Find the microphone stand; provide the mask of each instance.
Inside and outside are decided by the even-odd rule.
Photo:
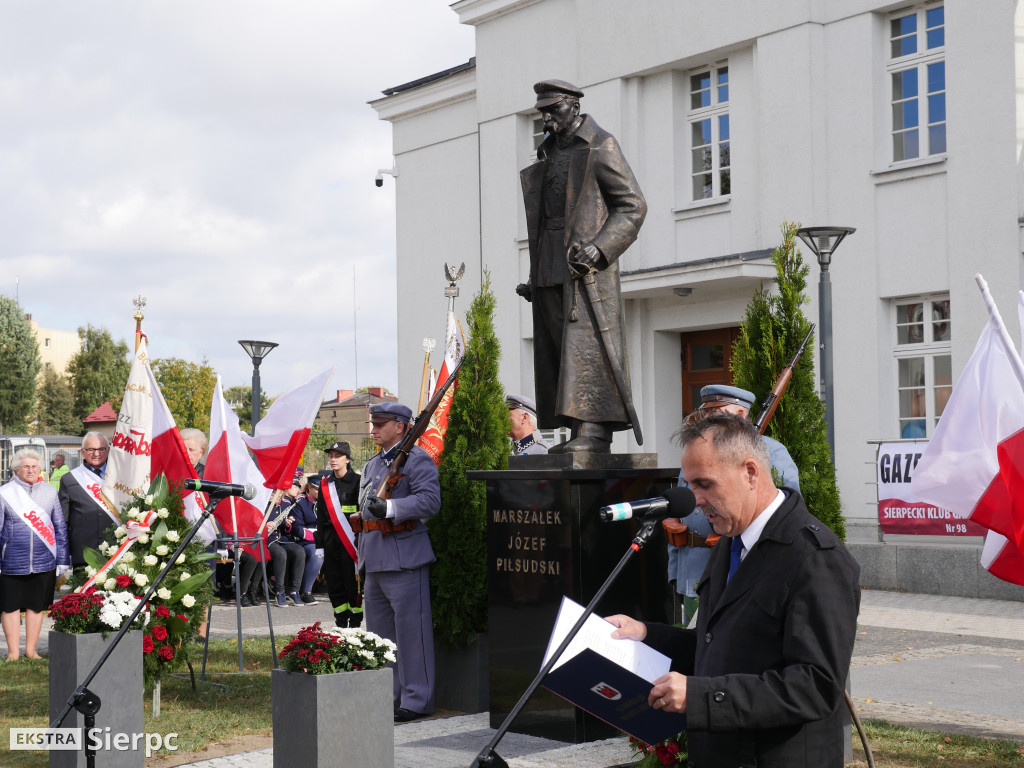
[[[51,729],[59,728],[73,708],[83,715],[85,726],[83,745],[87,768],[95,768],[96,751],[91,746],[90,733],[95,727],[95,716],[102,706],[98,696],[87,687],[97,675],[118,644],[147,605],[150,599],[184,550],[193,539],[202,525],[208,520],[217,503],[230,494],[222,492],[211,492],[210,496],[211,502],[194,523],[175,551],[169,558],[166,565],[114,637],[102,655],[82,682],[69,697],[62,711],[50,725]]]
[[[557,662],[562,654],[579,632],[605,594],[634,555],[647,544],[665,514],[641,516],[642,527],[619,562],[593,597],[580,617],[557,648],[546,662],[490,741],[472,762],[469,768],[509,768],[508,764],[494,750],[531,697]]]

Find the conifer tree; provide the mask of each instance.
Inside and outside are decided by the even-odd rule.
[[[467,314],[467,338],[465,358],[457,380],[457,387],[452,400],[439,475],[442,502],[440,511],[429,523],[431,539],[438,562],[431,568],[432,606],[436,636],[444,645],[454,648],[468,645],[477,633],[487,630],[486,495],[485,483],[466,479],[467,470],[494,470],[507,469],[511,423],[499,377],[500,345],[493,323],[496,302],[488,273]]]
[[[731,367],[735,385],[754,392],[758,399],[753,410],[755,415],[772,388],[778,375],[789,362],[811,327],[801,308],[808,300],[805,291],[809,269],[796,245],[798,225],[786,221],[781,228],[783,242],[770,256],[777,269],[777,294],[761,285],[747,306],[739,337],[735,343]],[[844,540],[845,526],[835,475],[835,470],[828,443],[824,407],[819,395],[814,372],[815,337],[812,336],[765,433],[784,444],[797,465],[801,491],[809,510]]]
[[[30,415],[34,412],[36,397],[36,378],[42,364],[35,335],[21,305],[16,300],[0,295],[0,433],[25,433]]]
[[[81,435],[84,431],[82,421],[74,415],[74,394],[68,381],[64,376],[51,369],[47,369],[44,373],[38,389],[37,433],[45,434]]]

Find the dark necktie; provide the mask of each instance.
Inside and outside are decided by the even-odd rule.
[[[741,562],[741,555],[743,548],[743,543],[741,537],[737,536],[731,540],[730,565],[727,582],[731,579]]]

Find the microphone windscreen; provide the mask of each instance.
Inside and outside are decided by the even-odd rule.
[[[668,517],[679,518],[684,517],[692,513],[696,505],[694,493],[688,488],[683,486],[678,486],[667,490],[664,494],[669,503]]]
[[[250,500],[254,499],[257,493],[256,488],[252,484],[246,483],[244,487],[244,491],[241,497],[246,500]]]

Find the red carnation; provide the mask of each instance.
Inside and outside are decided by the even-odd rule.
[[[184,615],[178,614],[176,618],[185,622],[188,622],[188,618]]]
[[[156,640],[161,641],[165,640],[168,634],[165,626],[161,625],[155,625],[152,630],[152,635]]]
[[[126,588],[132,585],[132,581],[131,577],[125,574],[117,576],[115,580],[118,587],[122,588]]]
[[[162,605],[157,608],[155,613],[158,618],[165,619],[169,617],[170,613],[169,609],[166,606]]]
[[[158,654],[160,659],[164,661],[169,661],[173,659],[174,655],[174,651],[172,647],[164,645],[160,648]]]
[[[147,654],[152,652],[154,648],[154,644],[152,638],[148,635],[143,635],[143,652]]]

